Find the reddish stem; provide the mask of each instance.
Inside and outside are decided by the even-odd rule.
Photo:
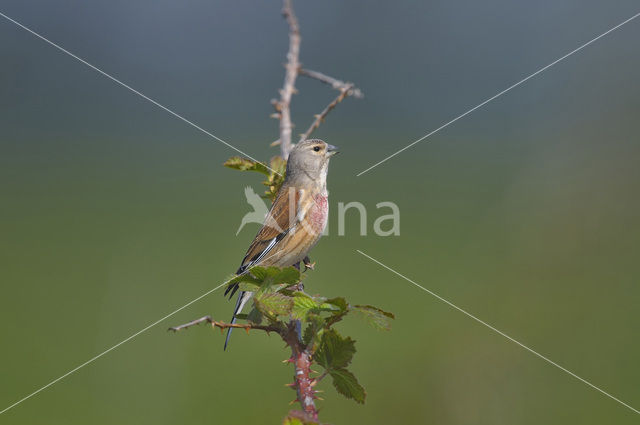
[[[294,387],[296,390],[297,398],[304,412],[308,419],[317,422],[318,418],[318,412],[315,405],[315,399],[314,380],[311,376],[311,354],[303,345],[299,340],[294,322],[290,322],[286,333],[283,337],[292,350],[292,355],[291,360],[295,367],[294,382]]]

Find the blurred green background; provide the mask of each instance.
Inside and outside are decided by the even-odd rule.
[[[462,0],[378,2],[295,2],[303,33],[301,61],[307,66],[356,83],[366,92],[365,100],[347,99],[315,134],[342,148],[330,172],[331,212],[330,233],[312,253],[318,267],[307,279],[308,291],[379,306],[397,314],[391,333],[377,332],[354,318],[341,325],[344,333],[356,337],[358,350],[352,367],[369,393],[364,407],[339,397],[326,383],[320,418],[330,423],[521,424],[638,424],[638,415],[354,252],[359,248],[638,409],[640,404],[639,173],[640,55],[640,21],[634,21],[361,177],[355,174],[638,12],[637,2]],[[3,289],[0,299],[0,410],[212,288],[236,269],[258,225],[248,225],[235,237],[241,217],[249,210],[242,191],[247,184],[260,191],[260,176],[224,169],[221,162],[236,153],[5,20],[0,18],[0,281]],[[278,151],[267,145],[277,137],[277,122],[268,117],[282,79],[287,40],[279,2],[195,0],[84,1],[2,0],[0,10],[257,158],[267,159]],[[202,327],[173,336],[165,328],[209,313],[227,320],[234,306],[217,291],[0,416],[0,424],[131,424],[280,423],[295,395],[285,386],[293,370],[279,362],[289,355],[275,336],[235,334],[229,352],[223,352],[221,334]],[[392,200],[402,209],[400,237],[359,236],[357,215],[351,212],[345,237],[337,237],[337,202],[360,201],[369,207],[369,231],[378,214],[375,203]],[[335,94],[315,81],[299,80],[293,115],[300,132]]]

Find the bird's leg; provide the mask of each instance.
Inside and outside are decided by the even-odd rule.
[[[312,263],[309,257],[307,256],[306,255],[302,261],[304,265],[305,269],[304,271],[308,270],[309,269],[314,270],[315,264],[315,262]]]
[[[298,283],[290,286],[289,285],[286,289],[290,290],[291,291],[304,291],[304,284],[301,282]]]
[[[300,320],[295,320],[295,328],[296,334],[298,338],[298,341],[302,342],[302,325]]]
[[[184,329],[188,329],[190,327],[196,325],[200,325],[198,324],[206,322],[209,323],[213,323],[212,317],[208,315],[203,317],[175,327],[170,327],[168,330],[176,332]]]

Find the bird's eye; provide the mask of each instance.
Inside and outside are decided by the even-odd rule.
[[[320,151],[320,147],[318,146],[316,146],[312,149],[316,152],[319,152]]]

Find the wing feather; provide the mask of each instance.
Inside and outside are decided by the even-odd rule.
[[[283,187],[279,192],[268,214],[262,227],[256,236],[248,249],[246,254],[237,273],[239,274],[244,272],[250,267],[257,264],[264,259],[266,255],[276,247],[278,243],[288,234],[294,232],[298,222],[303,219],[307,208],[302,208],[308,203],[300,201],[305,197],[305,191],[297,189],[293,187]]]

